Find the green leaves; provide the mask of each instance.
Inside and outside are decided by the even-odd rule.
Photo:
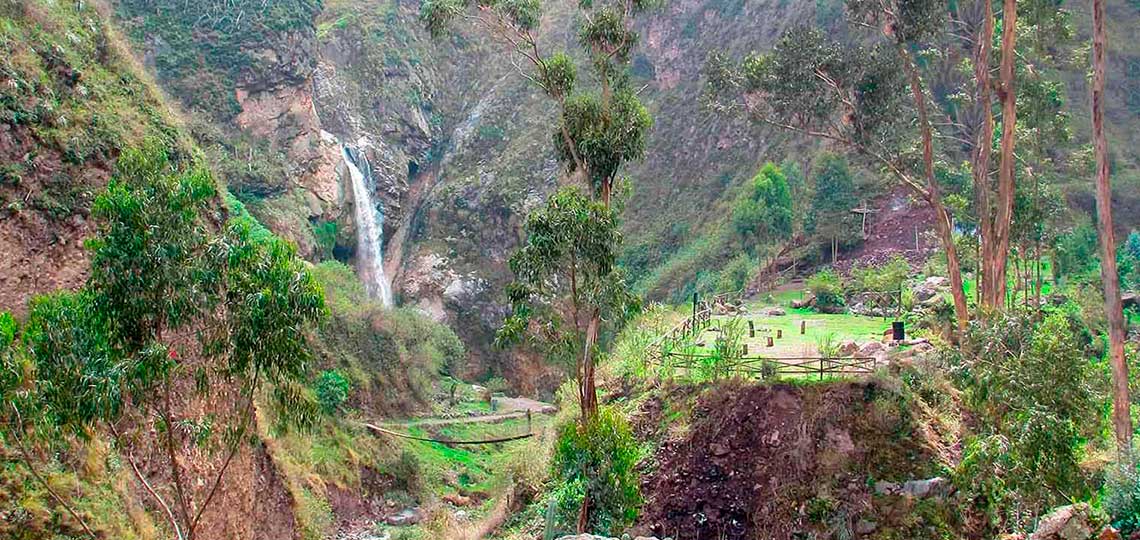
[[[151,141],[147,147],[125,150],[118,161],[116,173],[105,192],[96,198],[92,214],[100,223],[98,234],[88,245],[92,252],[92,272],[88,283],[96,309],[105,314],[112,344],[130,354],[147,345],[164,328],[178,329],[207,307],[203,288],[210,288],[209,269],[202,266],[208,231],[198,218],[217,194],[213,181],[204,169],[196,168],[183,173],[176,172],[164,148]]]
[[[618,89],[608,102],[594,94],[576,94],[565,101],[559,126],[553,134],[553,140],[561,160],[567,163],[572,171],[578,167],[562,130],[567,133],[587,169],[593,186],[599,190],[614,180],[621,165],[630,160],[641,159],[644,155],[648,132],[653,122],[647,110],[629,89]]]
[[[999,493],[1009,502],[1005,505],[1010,512],[1028,510],[1030,516],[1068,500],[1089,496],[1090,479],[1082,473],[1080,464],[1085,441],[1099,435],[1104,401],[1095,388],[1102,380],[1087,357],[1080,333],[1086,331],[1060,312],[1055,312],[1040,320],[1012,317],[973,327],[962,350],[966,351],[956,369],[966,402],[978,421],[978,439],[969,445],[980,450],[961,465],[970,495]]]
[[[847,10],[852,18],[872,27],[882,28],[884,33],[901,44],[911,43],[932,38],[942,31],[949,11],[949,6],[945,0],[896,0],[892,2],[884,2],[877,0],[846,0]]]
[[[509,265],[516,278],[508,287],[508,297],[513,307],[513,314],[504,323],[496,338],[502,344],[514,342],[522,338],[527,328],[527,321],[539,311],[548,315],[551,325],[560,326],[563,318],[548,313],[550,307],[566,296],[577,313],[564,317],[574,324],[581,324],[589,307],[596,307],[611,317],[624,319],[627,311],[638,303],[625,286],[624,275],[615,268],[617,249],[621,239],[615,212],[601,203],[593,201],[576,188],[563,188],[549,198],[545,207],[530,213],[524,227],[528,239],[523,247],[512,256]]]
[[[230,224],[224,237],[226,253],[225,280],[225,332],[221,341],[215,343],[214,352],[228,352],[227,371],[248,376],[264,376],[267,382],[275,383],[284,378],[296,379],[303,374],[309,354],[304,334],[309,324],[326,315],[323,293],[319,285],[295,253],[295,248],[276,238],[258,242],[252,239],[249,223],[235,222]]]
[[[749,188],[737,201],[733,209],[732,219],[737,231],[753,246],[764,243],[768,240],[789,237],[792,231],[792,198],[788,183],[782,171],[774,164],[768,161],[753,179]]]
[[[334,370],[321,371],[314,384],[314,390],[323,411],[328,414],[334,414],[347,399],[351,388],[351,383],[341,372]]]
[[[567,531],[572,530],[583,498],[588,497],[590,510],[587,531],[611,535],[618,535],[635,520],[642,500],[639,487],[639,477],[636,467],[642,454],[628,424],[615,409],[606,407],[599,409],[598,414],[584,424],[568,423],[560,426],[552,463],[554,474],[562,488],[555,493],[559,514],[559,525]]]
[[[85,434],[85,428],[96,422],[116,418],[123,404],[120,386],[123,382],[126,368],[114,354],[107,340],[106,325],[86,291],[76,293],[62,292],[36,297],[30,304],[28,317],[22,338],[22,343],[34,365],[35,394],[32,406],[37,417],[47,424],[60,427],[81,435]]]
[[[424,0],[421,4],[419,17],[433,37],[439,38],[447,35],[452,21],[461,14],[468,4],[461,0]]]
[[[540,83],[550,97],[559,100],[569,95],[573,89],[577,75],[577,69],[572,59],[565,52],[558,52],[542,62],[539,66]]]

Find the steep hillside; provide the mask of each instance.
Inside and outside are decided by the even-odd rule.
[[[425,412],[432,407],[441,375],[463,364],[464,346],[450,330],[414,312],[389,310],[367,300],[362,283],[351,269],[333,260],[308,270],[323,287],[330,314],[307,338],[313,362],[304,374],[301,393],[321,397],[333,379],[336,399],[311,433],[281,432],[267,395],[256,400],[255,436],[247,436],[230,462],[223,441],[237,426],[215,427],[214,422],[233,417],[243,406],[239,385],[217,368],[201,340],[212,321],[200,320],[173,333],[170,358],[180,358],[168,391],[172,422],[180,434],[198,433],[172,447],[157,444],[170,424],[156,419],[154,411],[131,410],[111,423],[94,422],[75,435],[52,437],[40,427],[54,418],[31,405],[37,386],[63,384],[58,380],[41,380],[36,366],[13,345],[26,336],[29,300],[47,306],[88,282],[92,252],[84,246],[104,223],[92,216],[92,203],[117,173],[121,153],[142,148],[163,155],[162,173],[181,172],[224,157],[213,171],[200,170],[210,197],[199,219],[204,230],[216,233],[228,220],[241,222],[257,241],[272,241],[272,234],[250,216],[245,205],[225,191],[225,184],[240,187],[272,175],[209,147],[203,150],[199,123],[191,131],[136,61],[102,3],[3,0],[0,11],[0,189],[0,356],[5,408],[0,443],[0,537],[22,540],[87,537],[86,526],[99,538],[144,539],[175,536],[152,490],[173,501],[169,459],[174,459],[193,483],[187,490],[196,506],[213,497],[201,516],[198,538],[266,539],[321,538],[335,534],[334,521],[350,511],[336,505],[380,506],[385,497],[407,503],[433,500],[434,492],[404,485],[419,469],[398,468],[402,448],[368,436],[344,415],[361,411],[367,420]],[[228,463],[227,472],[214,495],[209,481]],[[360,488],[380,475],[375,492]],[[313,194],[303,185],[292,193]],[[8,402],[10,390],[22,400]],[[340,147],[331,146],[340,164]]]
[[[0,3],[0,47],[5,53],[0,61],[0,254],[0,307],[21,311],[31,296],[62,287],[74,287],[84,279],[87,263],[81,242],[92,230],[88,217],[94,193],[106,184],[114,159],[123,148],[155,136],[187,155],[191,146],[178,130],[174,119],[118,34],[92,6],[80,9],[58,3],[5,0]]]

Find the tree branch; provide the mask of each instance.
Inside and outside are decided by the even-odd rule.
[[[34,466],[31,454],[25,445],[22,438],[15,433],[17,429],[23,430],[23,421],[19,411],[15,404],[11,402],[11,406],[16,416],[16,427],[12,430],[13,437],[20,451],[24,463],[26,467],[33,476],[51,496],[54,500],[64,508],[80,525],[87,534],[93,538],[98,538],[85,521],[50,485],[40,474]]]

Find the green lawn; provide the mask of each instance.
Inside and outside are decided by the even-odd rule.
[[[748,347],[749,355],[760,355],[779,357],[808,357],[817,355],[820,343],[829,340],[834,343],[845,341],[865,342],[881,340],[883,333],[890,328],[891,320],[848,314],[822,314],[806,309],[786,309],[788,315],[776,316],[753,314],[742,316],[745,334],[744,340]],[[714,318],[710,326],[696,339],[700,349],[706,350],[712,347],[718,334],[717,328],[733,317],[719,316]],[[749,337],[747,327],[748,321],[752,321],[756,335]],[[773,336],[773,347],[767,347],[768,336]],[[749,307],[754,312],[762,308],[758,305]],[[803,322],[804,334],[799,332]]]

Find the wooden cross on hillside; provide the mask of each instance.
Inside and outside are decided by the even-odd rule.
[[[866,224],[867,222],[867,215],[869,214],[878,212],[878,210],[868,208],[865,203],[862,207],[850,209],[850,213],[861,215],[861,227],[863,240],[867,240],[868,236]]]

